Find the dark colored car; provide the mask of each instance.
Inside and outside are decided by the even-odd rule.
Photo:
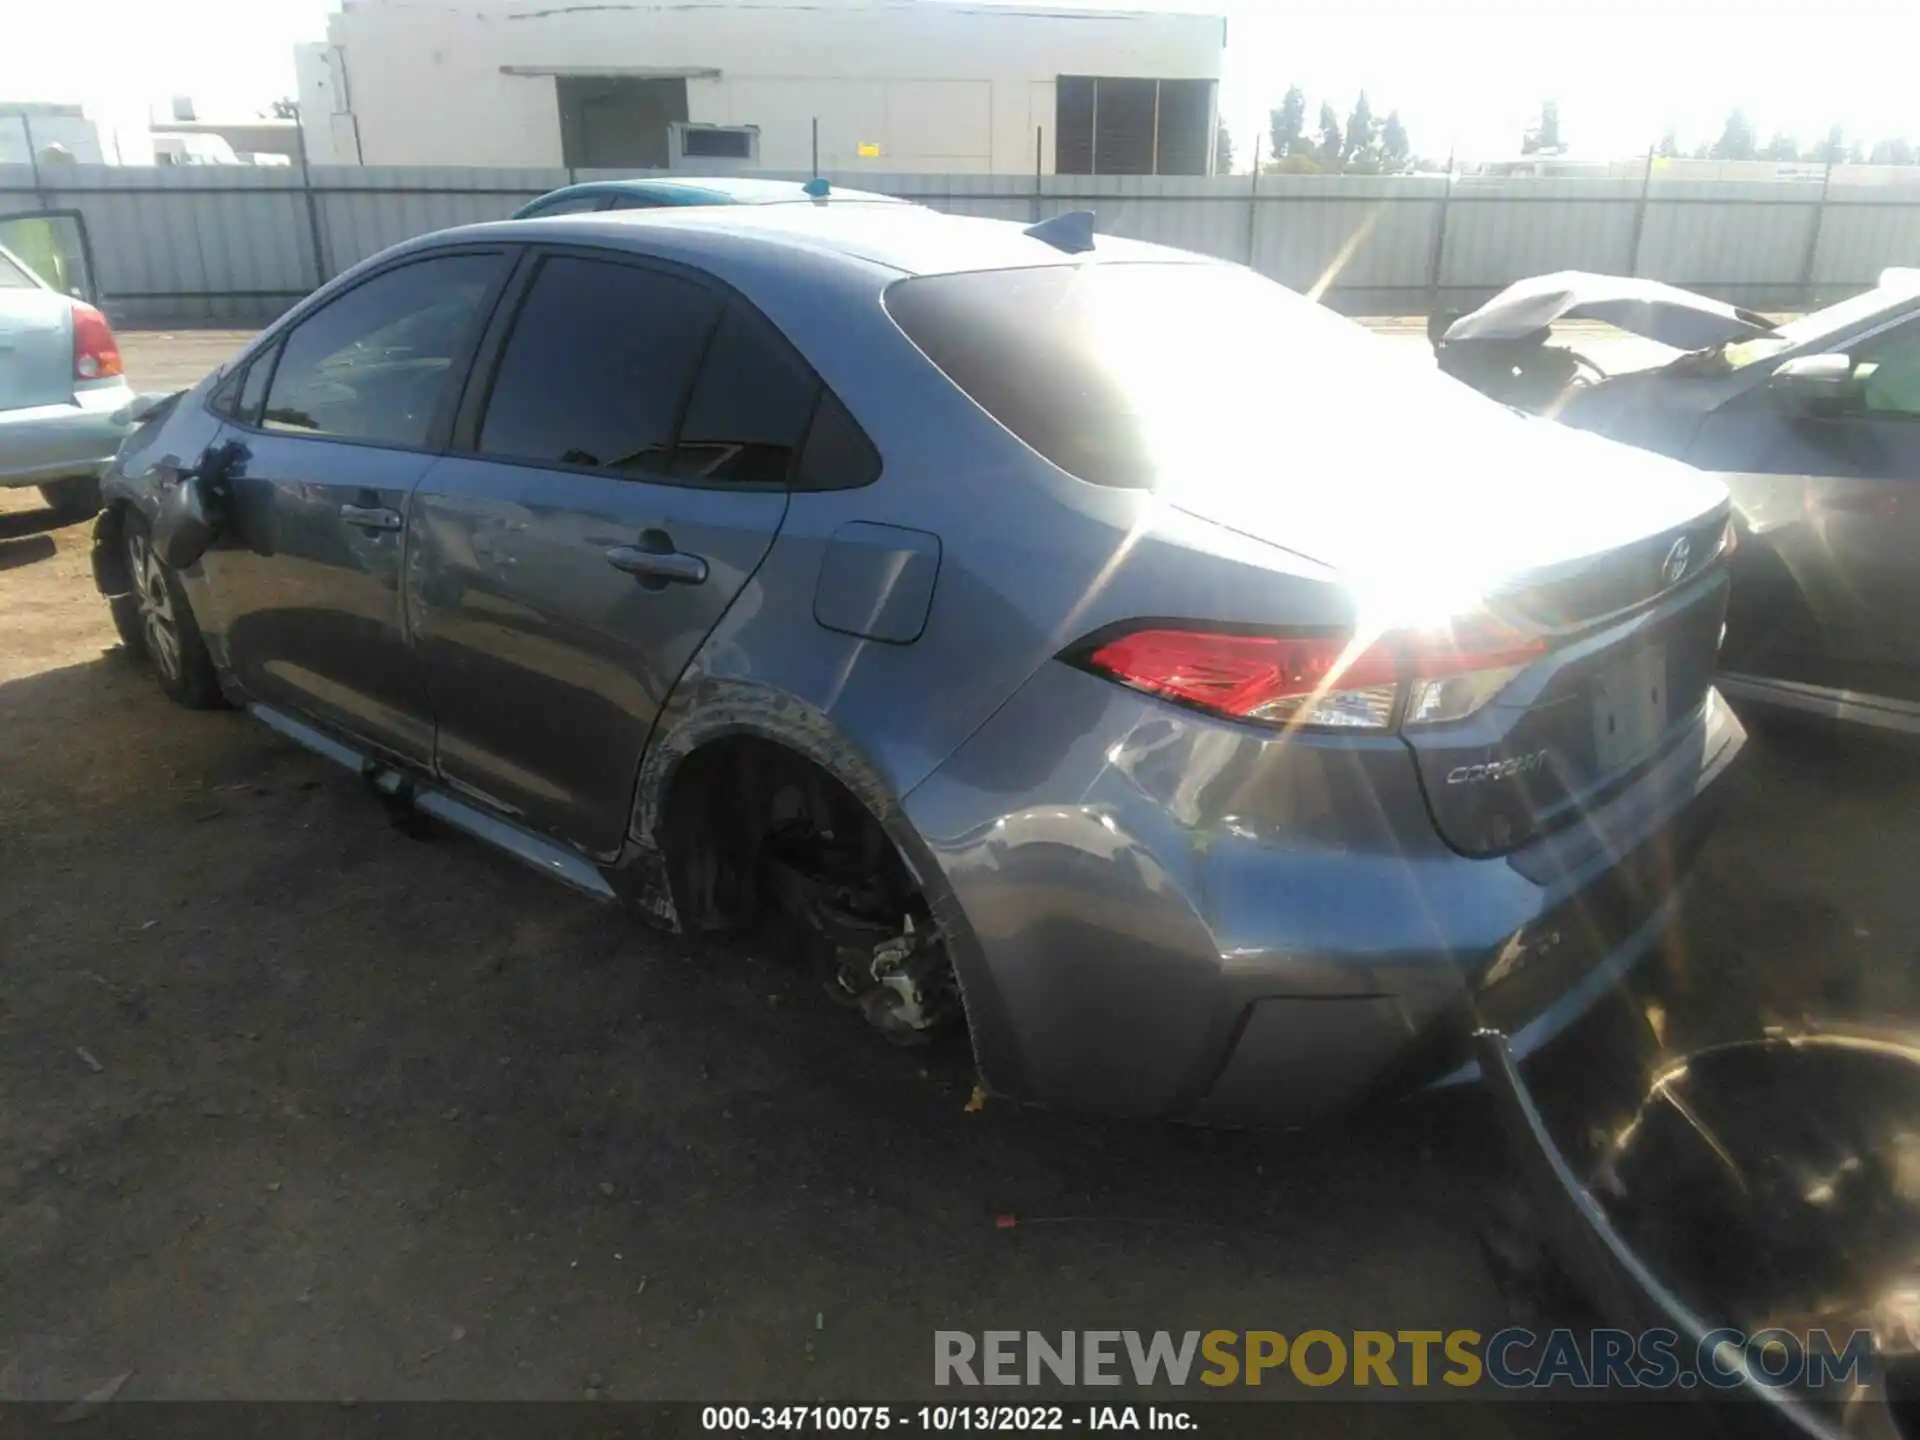
[[[587,181],[559,188],[521,206],[511,218],[519,219],[574,214],[690,206],[796,204],[816,202],[902,204],[912,203],[875,192],[830,186],[822,179],[807,182],[733,177],[680,177]]]
[[[1920,733],[1920,430],[1920,271],[1888,271],[1873,291],[1778,326],[1758,315],[1649,281],[1565,274],[1524,282],[1443,331],[1439,346],[1442,367],[1494,397],[1554,413],[1565,423],[1686,461],[1723,479],[1731,492],[1742,534],[1719,686],[1735,700],[1890,730]],[[1663,365],[1607,376],[1568,347],[1546,343],[1548,325],[1569,317],[1607,321],[1684,352]]]
[[[693,208],[476,226],[408,242],[341,277],[274,325],[229,366],[143,421],[107,482],[95,566],[125,638],[187,704],[231,703],[363,776],[375,791],[472,833],[591,893],[690,931],[787,920],[833,996],[900,1041],[967,1026],[984,1080],[1000,1094],[1137,1115],[1287,1122],[1460,1069],[1470,1025],[1499,1025],[1524,1053],[1571,1021],[1659,940],[1743,733],[1711,685],[1727,590],[1725,491],[1684,466],[1508,411],[1397,357],[1357,326],[1240,267],[1091,233],[1082,215],[1027,228],[895,205]]]

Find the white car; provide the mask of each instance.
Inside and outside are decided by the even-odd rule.
[[[118,342],[104,315],[93,304],[59,293],[12,252],[0,246],[0,487],[36,486],[61,518],[82,519],[99,510],[98,478],[114,456],[128,427],[124,412],[135,397],[125,378]]]

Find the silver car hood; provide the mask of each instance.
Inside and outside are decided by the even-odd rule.
[[[1563,319],[1597,320],[1673,348],[1689,350],[1750,338],[1770,332],[1775,326],[1761,315],[1653,280],[1564,270],[1516,282],[1476,310],[1452,323],[1443,334],[1446,341],[1519,338]]]

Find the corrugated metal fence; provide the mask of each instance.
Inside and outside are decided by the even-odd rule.
[[[1074,209],[1094,209],[1100,231],[1165,243],[1247,263],[1301,290],[1325,281],[1328,302],[1352,313],[1400,314],[1469,306],[1517,277],[1566,268],[1649,275],[1761,308],[1797,308],[1865,289],[1888,264],[1920,264],[1920,185],[1850,184],[1842,166],[1824,180],[1741,182],[1616,179],[1275,176],[1217,178],[830,174],[836,183],[889,192],[947,211],[1027,221]],[[85,214],[113,318],[122,325],[264,321],[341,270],[399,240],[448,226],[503,217],[523,202],[573,179],[614,178],[611,173],[529,169],[399,168],[161,168],[0,166],[0,212],[69,207]]]

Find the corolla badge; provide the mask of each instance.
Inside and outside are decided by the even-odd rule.
[[[1547,763],[1548,751],[1543,749],[1532,753],[1497,761],[1456,767],[1447,773],[1445,780],[1448,785],[1471,784],[1508,779],[1540,769]]]
[[[1675,585],[1685,576],[1690,562],[1691,548],[1689,538],[1682,536],[1674,541],[1666,556],[1661,569],[1662,579],[1667,586]]]

